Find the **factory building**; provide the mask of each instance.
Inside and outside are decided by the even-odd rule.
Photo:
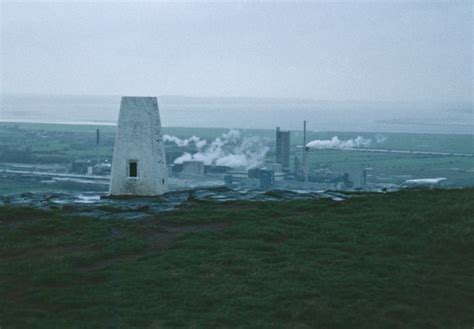
[[[276,133],[276,162],[282,166],[283,171],[288,172],[290,167],[290,131],[283,131],[277,126]]]
[[[152,196],[161,194],[167,191],[167,171],[163,140],[161,134],[161,126],[159,110],[156,97],[122,97],[118,122],[112,166],[110,188],[110,195],[131,195]]]
[[[182,164],[182,174],[196,176],[204,176],[205,171],[204,168],[204,161],[190,160],[188,161],[184,161]]]
[[[270,189],[274,184],[274,172],[271,170],[262,169],[260,172],[260,188],[263,189]]]

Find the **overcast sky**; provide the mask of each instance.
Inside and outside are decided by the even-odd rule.
[[[220,4],[198,3],[190,4],[111,2],[40,3],[3,1],[1,9],[1,88],[4,93],[143,95],[232,96],[312,98],[318,100],[412,101],[417,100],[448,101],[471,101],[473,72],[472,1],[420,2],[404,1],[377,3],[348,2],[344,3],[232,3]]]

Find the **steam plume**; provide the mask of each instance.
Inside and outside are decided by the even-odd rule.
[[[192,154],[187,152],[175,160],[174,163],[179,164],[184,161],[193,160],[203,161],[207,165],[219,165],[237,168],[244,168],[248,169],[256,167],[262,164],[269,149],[258,137],[242,137],[240,131],[236,130],[230,130],[230,131],[215,139],[210,144],[206,144],[199,148],[199,152]]]
[[[200,138],[196,136],[193,136],[189,138],[183,139],[181,139],[175,136],[165,135],[163,137],[163,141],[173,143],[180,147],[185,147],[191,144],[195,144],[198,149],[202,148],[203,147],[207,144],[207,141]]]
[[[379,135],[379,134],[375,136],[376,142],[378,144],[384,143],[387,139],[387,137],[383,135]]]
[[[332,139],[328,140],[315,140],[308,143],[306,147],[313,149],[352,149],[356,148],[367,147],[371,145],[372,141],[371,139],[366,139],[360,136],[359,136],[354,139],[344,140],[340,140],[336,135]]]

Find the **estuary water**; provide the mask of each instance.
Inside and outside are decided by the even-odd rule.
[[[316,131],[354,131],[377,132],[438,133],[472,134],[474,127],[473,106],[469,103],[437,103],[349,102],[318,101],[299,99],[218,98],[199,98],[172,96],[163,96],[158,98],[163,126],[178,127],[239,128],[250,129],[273,129],[278,126],[293,130],[301,129],[303,120],[308,120],[308,129]],[[0,105],[0,121],[114,125],[117,119],[120,105],[120,96],[63,96],[31,95],[2,95]]]

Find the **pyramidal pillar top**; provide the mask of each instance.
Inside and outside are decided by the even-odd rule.
[[[113,196],[127,195],[148,196],[153,196],[165,193],[168,189],[166,160],[163,141],[161,133],[161,123],[158,105],[156,97],[122,97],[121,102],[112,165],[110,188],[109,193]]]

